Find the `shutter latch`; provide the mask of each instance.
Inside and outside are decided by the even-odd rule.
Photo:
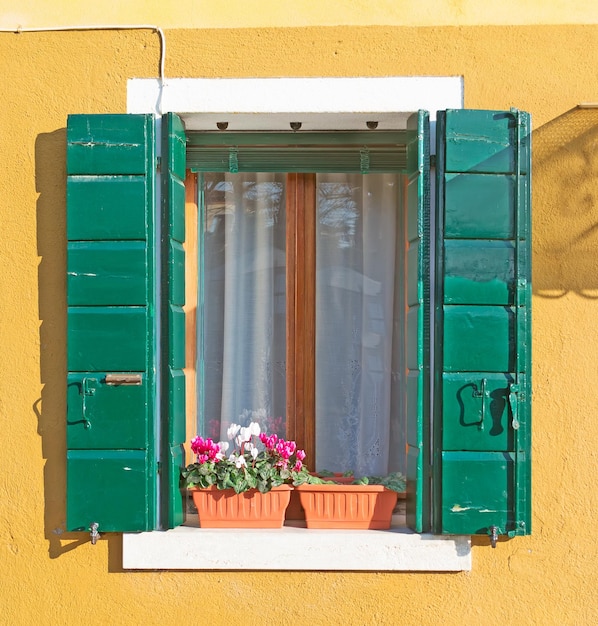
[[[82,385],[81,389],[82,395],[82,409],[83,425],[85,429],[91,428],[91,422],[88,417],[88,413],[87,398],[95,395],[96,391],[96,386],[99,382],[97,378],[84,377],[82,381]]]
[[[472,397],[481,399],[481,409],[479,414],[480,418],[478,422],[474,422],[471,424],[477,424],[480,431],[484,430],[485,415],[486,407],[486,398],[487,394],[486,390],[487,380],[486,378],[482,378],[480,388],[478,388],[477,384],[473,383]]]
[[[142,383],[142,374],[107,374],[105,379],[105,383],[112,386],[131,385],[140,386]]]
[[[512,421],[512,426],[513,430],[519,430],[520,424],[518,417],[518,399],[517,395],[519,391],[519,385],[515,384],[511,384],[509,387],[508,401],[511,409]]]

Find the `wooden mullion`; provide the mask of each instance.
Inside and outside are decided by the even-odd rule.
[[[287,183],[287,436],[294,439],[301,448],[305,449],[312,464],[315,457],[315,174],[288,174]]]

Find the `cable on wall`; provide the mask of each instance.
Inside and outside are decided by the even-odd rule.
[[[40,32],[56,32],[79,31],[110,30],[150,30],[158,34],[160,45],[159,76],[161,83],[161,88],[163,87],[165,78],[164,71],[166,52],[166,42],[164,33],[162,29],[156,25],[140,24],[138,25],[99,25],[91,26],[79,25],[67,26],[45,27],[30,27],[0,28],[0,32],[15,33],[13,34]]]

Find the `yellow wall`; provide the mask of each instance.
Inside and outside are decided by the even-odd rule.
[[[598,384],[598,110],[576,109],[578,102],[598,101],[598,26],[475,26],[406,28],[389,25],[382,27],[331,27],[183,30],[168,31],[168,77],[464,75],[466,107],[480,108],[519,107],[532,113],[534,122],[533,236],[534,321],[533,536],[500,542],[494,551],[485,539],[474,540],[472,572],[453,574],[210,572],[122,572],[120,536],[107,537],[92,547],[85,535],[63,533],[65,476],[65,127],[67,113],[125,112],[127,77],[155,77],[158,67],[158,38],[150,32],[42,33],[0,34],[1,99],[0,252],[0,539],[0,624],[224,624],[411,624],[598,624],[598,551],[596,471],[598,467]],[[354,3],[362,11],[368,3]]]
[[[361,26],[378,25],[411,26],[537,24],[585,24],[598,22],[598,7],[595,0],[501,0],[495,3],[484,0],[231,0],[221,1],[199,0],[127,0],[123,2],[104,0],[54,0],[50,2],[35,0],[0,0],[0,28],[27,27],[84,24],[155,24],[164,28],[216,28],[293,27],[355,25]]]

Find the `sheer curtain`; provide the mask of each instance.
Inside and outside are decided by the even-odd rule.
[[[317,176],[317,204],[318,216],[316,253],[316,417],[316,468],[334,471],[352,471],[357,475],[383,475],[397,469],[397,459],[392,457],[402,454],[394,441],[396,434],[390,419],[397,419],[401,412],[399,391],[400,367],[397,351],[393,349],[393,331],[397,333],[397,304],[402,300],[395,291],[401,288],[397,234],[399,207],[399,177],[393,174],[327,174]]]
[[[285,233],[285,174],[206,174],[204,178],[203,268],[202,306],[204,318],[200,324],[200,351],[203,355],[199,389],[200,417],[203,421],[202,431],[216,439],[226,439],[226,431],[231,422],[244,423],[255,420],[270,432],[285,435],[286,306]]]
[[[357,475],[380,475],[403,469],[404,447],[400,426],[402,370],[398,355],[402,353],[401,331],[404,323],[400,262],[402,251],[397,248],[400,187],[398,174],[328,174],[317,176],[316,307],[316,459],[309,459],[310,469],[353,472]],[[255,419],[267,431],[285,437],[286,389],[285,174],[205,174],[203,188],[203,242],[200,254],[201,280],[199,398],[200,431],[216,439],[224,439],[230,422],[245,423]]]

